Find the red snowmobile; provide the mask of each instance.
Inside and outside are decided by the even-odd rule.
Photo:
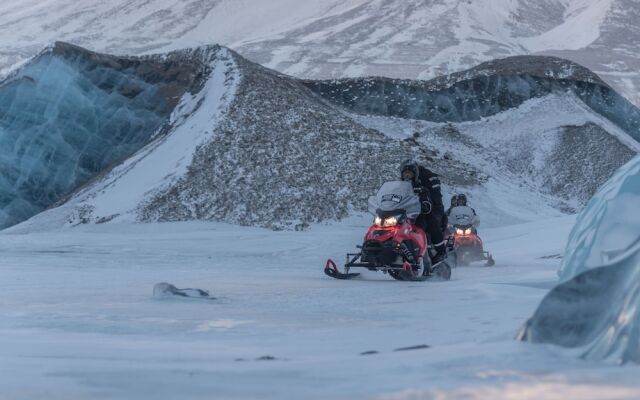
[[[483,249],[483,243],[481,239],[477,234],[476,230],[470,225],[454,225],[454,231],[450,237],[449,235],[449,241],[452,242],[453,247],[456,257],[456,265],[467,266],[472,262],[479,261],[486,261],[485,266],[492,266],[496,264],[491,254]]]
[[[418,196],[414,193],[411,183],[402,181],[391,181],[382,185],[377,194],[369,199],[369,209],[375,216],[374,223],[366,233],[363,244],[358,247],[360,252],[347,254],[344,272],[340,271],[333,260],[327,260],[324,271],[328,276],[338,279],[353,279],[361,274],[350,272],[350,268],[366,268],[372,271],[381,271],[398,280],[420,281],[435,278],[446,280],[450,279],[451,273],[451,267],[447,259],[432,267],[430,251],[433,247],[428,244],[427,236],[423,230],[415,225],[415,220],[421,212],[421,205]]]

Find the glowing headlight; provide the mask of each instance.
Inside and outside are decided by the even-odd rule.
[[[464,233],[467,235],[470,235],[471,233],[471,228],[467,228],[469,229],[466,229]]]
[[[397,218],[394,216],[390,217],[389,217],[384,220],[383,225],[385,227],[389,227],[397,225]]]
[[[464,230],[457,228],[456,230],[456,234],[459,235],[464,235]]]
[[[374,220],[374,225],[379,226],[383,225],[382,224],[382,219],[378,216],[376,216]]]

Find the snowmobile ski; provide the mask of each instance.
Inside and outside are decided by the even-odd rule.
[[[360,273],[341,272],[338,268],[334,261],[329,258],[326,263],[324,271],[326,275],[336,279],[346,280],[351,279],[358,277]]]
[[[490,267],[495,265],[495,261],[492,256],[491,254],[487,253],[487,260],[485,264],[486,267]]]

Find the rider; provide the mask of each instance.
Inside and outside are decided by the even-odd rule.
[[[450,219],[451,210],[458,205],[457,204],[458,195],[456,194],[451,197],[450,203],[450,207],[446,210],[445,215],[445,219],[446,217],[447,221]],[[449,236],[450,235],[452,231],[451,232],[450,226],[446,225],[444,230],[445,232],[445,237]]]
[[[449,216],[450,216],[451,210],[455,207],[457,206],[458,196],[457,194],[456,194],[452,196],[450,202],[450,206],[446,211],[446,215]]]
[[[401,164],[400,171],[402,180],[411,182],[415,193],[419,195],[420,201],[422,205],[422,209],[420,214],[416,221],[416,225],[420,227],[428,234],[437,254],[431,259],[434,266],[443,261],[445,254],[445,244],[443,231],[447,224],[447,218],[443,205],[439,179],[437,175],[428,169],[420,165],[415,160],[407,160]]]
[[[465,194],[459,194],[453,196],[451,200],[451,207],[446,211],[449,219],[453,225],[472,225],[476,234],[480,223],[480,219],[475,210],[467,205],[467,198]]]

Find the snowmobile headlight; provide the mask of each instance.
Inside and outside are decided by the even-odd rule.
[[[464,231],[465,235],[470,235],[471,233],[471,228],[469,228]]]
[[[398,218],[396,216],[393,216],[386,218],[383,223],[384,228],[385,227],[389,227],[396,226],[398,222]]]
[[[456,228],[456,234],[459,235],[464,235],[464,230],[459,228]]]
[[[378,216],[377,215],[374,219],[374,225],[379,226],[383,225],[382,224],[382,219]]]

